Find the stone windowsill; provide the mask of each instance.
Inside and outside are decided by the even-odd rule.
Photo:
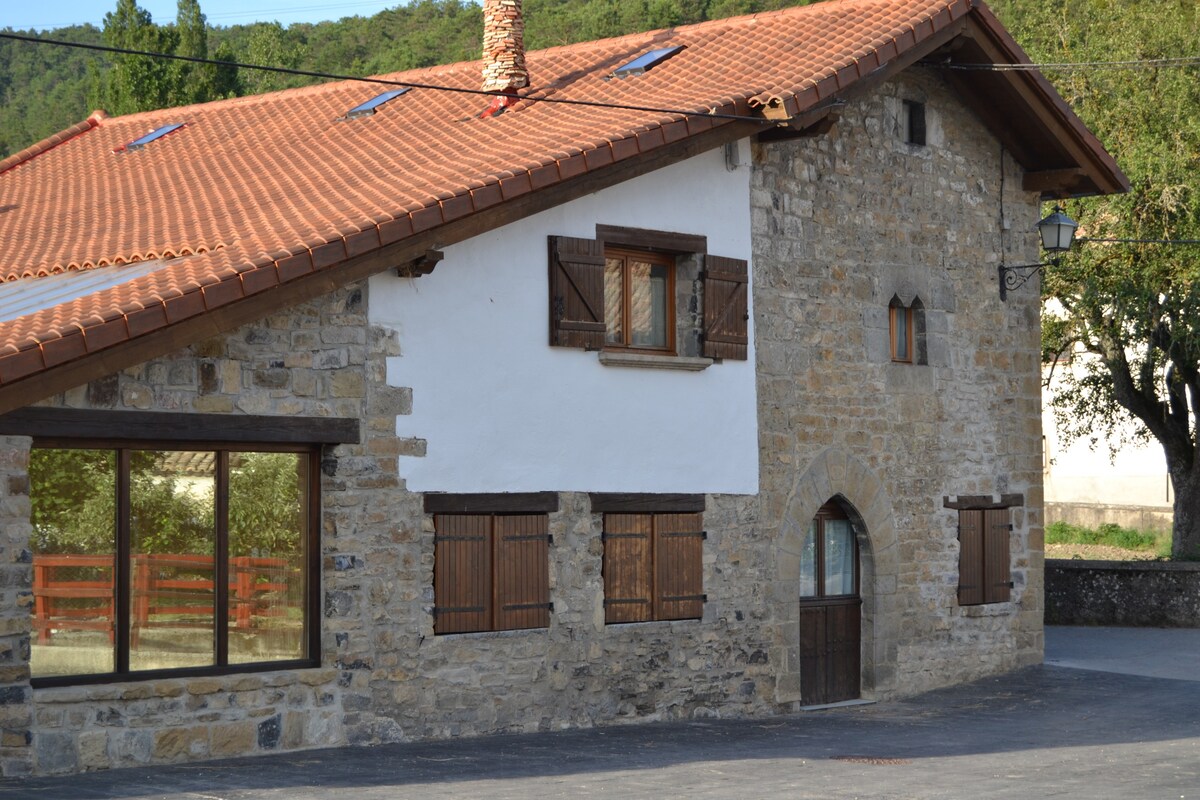
[[[713,359],[701,357],[674,356],[625,352],[627,351],[599,351],[599,360],[602,365],[612,367],[620,367],[694,371],[701,371],[714,363]]]

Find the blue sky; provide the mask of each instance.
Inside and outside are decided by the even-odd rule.
[[[339,19],[348,16],[369,16],[383,9],[401,4],[402,0],[200,0],[201,8],[212,26],[227,26],[258,21],[278,21],[285,25],[295,22],[314,22]],[[116,0],[59,0],[44,4],[5,0],[0,15],[0,28],[7,26],[17,30],[37,29],[42,30],[89,22],[100,27],[105,14],[116,8]],[[161,24],[173,21],[176,13],[176,0],[137,0],[140,6],[150,12],[155,22]]]

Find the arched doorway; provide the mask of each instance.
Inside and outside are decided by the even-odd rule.
[[[859,548],[853,525],[845,510],[836,500],[829,500],[816,512],[804,537],[800,555],[799,624],[801,702],[806,705],[818,705],[856,699],[860,696],[862,601],[860,590]]]

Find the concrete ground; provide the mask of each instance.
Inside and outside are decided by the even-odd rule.
[[[1047,664],[906,700],[756,720],[708,720],[362,748],[335,749],[212,763],[111,771],[64,778],[0,779],[0,798],[169,798],[180,800],[438,799],[643,798],[888,798],[1200,798],[1200,631],[1048,628]]]

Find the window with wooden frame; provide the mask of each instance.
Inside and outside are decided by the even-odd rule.
[[[925,335],[925,313],[923,304],[919,297],[914,297],[911,303],[905,304],[896,294],[889,303],[888,325],[889,333],[889,349],[891,361],[898,363],[923,364],[928,363]]]
[[[1009,508],[990,508],[986,509],[959,509],[958,514],[958,537],[960,545],[958,603],[963,606],[1006,602],[1010,600],[1013,585],[1010,561],[1010,539],[1012,528]]]
[[[34,609],[31,666],[35,682],[43,685],[183,673],[196,674],[314,665],[317,657],[318,596],[317,545],[318,450],[311,448],[200,444],[183,448],[171,443],[105,447],[100,442],[36,441],[30,455]]]
[[[822,506],[811,522],[802,544],[800,571],[800,596],[802,600],[858,596],[858,544],[851,522],[839,504],[831,501]]]
[[[622,350],[665,356],[744,360],[748,357],[748,262],[707,253],[706,236],[598,225],[596,239],[549,236],[550,292],[550,345],[595,350]]]
[[[549,593],[549,554],[548,511],[557,510],[557,493],[530,494],[460,495],[428,494],[425,498],[425,510],[434,514],[434,629],[437,634],[547,628],[553,607]]]
[[[663,620],[701,619],[706,598],[703,589],[703,512],[683,510],[702,507],[703,497],[686,496],[683,503],[663,502],[664,511],[655,512],[640,510],[653,503],[653,497],[594,495],[593,510],[610,509],[603,514],[603,565],[605,621],[609,624]]]
[[[29,470],[33,588],[32,686],[38,687],[319,666],[320,651],[320,579],[319,534],[321,474],[336,471],[336,457],[323,446],[359,442],[359,419],[38,408],[23,408],[0,416],[0,434],[32,436]]]
[[[606,330],[605,345],[611,348],[634,348],[674,354],[675,350],[675,259],[664,254],[622,248],[605,248],[604,301]]]
[[[913,321],[911,309],[894,302],[889,307],[889,331],[891,360],[894,362],[913,363]]]

